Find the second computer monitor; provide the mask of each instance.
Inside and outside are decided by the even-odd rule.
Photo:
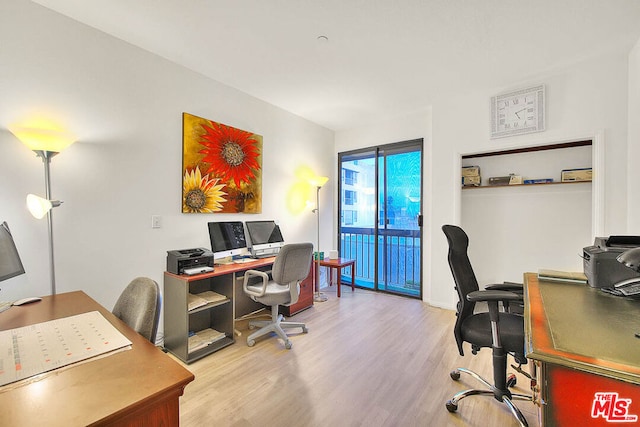
[[[249,243],[251,254],[255,257],[267,257],[276,255],[285,243],[279,227],[273,220],[264,220],[262,221],[249,221],[245,222],[247,232],[249,239]]]

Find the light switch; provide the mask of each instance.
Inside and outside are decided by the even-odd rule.
[[[161,216],[157,215],[153,215],[152,218],[152,228],[161,228]]]

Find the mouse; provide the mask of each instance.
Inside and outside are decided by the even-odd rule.
[[[39,301],[41,301],[42,298],[38,297],[29,297],[21,299],[20,299],[12,303],[13,306],[19,306],[21,305]]]

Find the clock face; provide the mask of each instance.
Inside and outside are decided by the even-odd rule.
[[[544,86],[540,86],[497,96],[492,98],[492,137],[494,138],[540,131],[544,130]]]

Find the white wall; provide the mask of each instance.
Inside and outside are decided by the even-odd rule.
[[[0,7],[0,219],[9,222],[27,273],[2,283],[1,300],[10,300],[29,295],[49,295],[49,282],[46,221],[33,219],[25,209],[26,193],[44,194],[43,163],[6,129],[10,125],[39,113],[60,122],[77,135],[79,141],[53,159],[51,166],[52,196],[65,202],[53,212],[58,293],[81,289],[109,309],[125,285],[135,276],[148,276],[161,283],[168,250],[209,246],[206,222],[217,220],[278,219],[286,241],[316,241],[315,217],[311,212],[293,213],[286,208],[287,193],[298,180],[294,171],[302,165],[328,177],[335,170],[333,132],[51,11],[24,0],[4,0]],[[182,118],[183,111],[263,135],[263,214],[181,214]],[[332,181],[320,192],[324,209],[321,228],[333,231]],[[162,229],[151,229],[151,215],[162,216]],[[331,236],[328,232],[321,243],[328,249],[331,245]]]
[[[451,276],[446,260],[447,244],[440,227],[446,223],[461,224],[460,155],[470,153],[570,140],[599,135],[603,141],[605,156],[604,234],[622,233],[626,231],[627,81],[627,53],[620,53],[602,57],[518,82],[505,82],[504,87],[488,87],[462,94],[445,94],[433,103],[429,121],[423,116],[409,116],[402,120],[336,134],[336,150],[341,151],[404,140],[408,131],[423,130],[423,135],[412,133],[411,138],[426,137],[429,142],[425,149],[425,188],[427,203],[425,211],[424,245],[424,300],[434,305],[454,308],[456,299]],[[489,119],[490,97],[501,92],[540,83],[546,84],[547,108],[547,128],[545,132],[495,140],[489,140]],[[528,266],[531,262],[518,254],[499,252],[494,255],[501,262],[508,260],[516,265]],[[509,231],[513,239],[527,241],[535,236],[535,228],[523,227]],[[492,224],[492,219],[480,217],[478,223]],[[551,242],[547,245],[560,245],[562,236]],[[479,276],[481,283],[489,278]],[[480,247],[483,242],[473,242]],[[576,254],[582,250],[575,247]]]
[[[632,50],[629,56],[629,85],[628,130],[628,181],[630,184],[627,189],[628,211],[628,216],[627,221],[629,234],[640,235],[640,189],[637,184],[640,183],[640,168],[637,163],[640,159],[640,40]]]

